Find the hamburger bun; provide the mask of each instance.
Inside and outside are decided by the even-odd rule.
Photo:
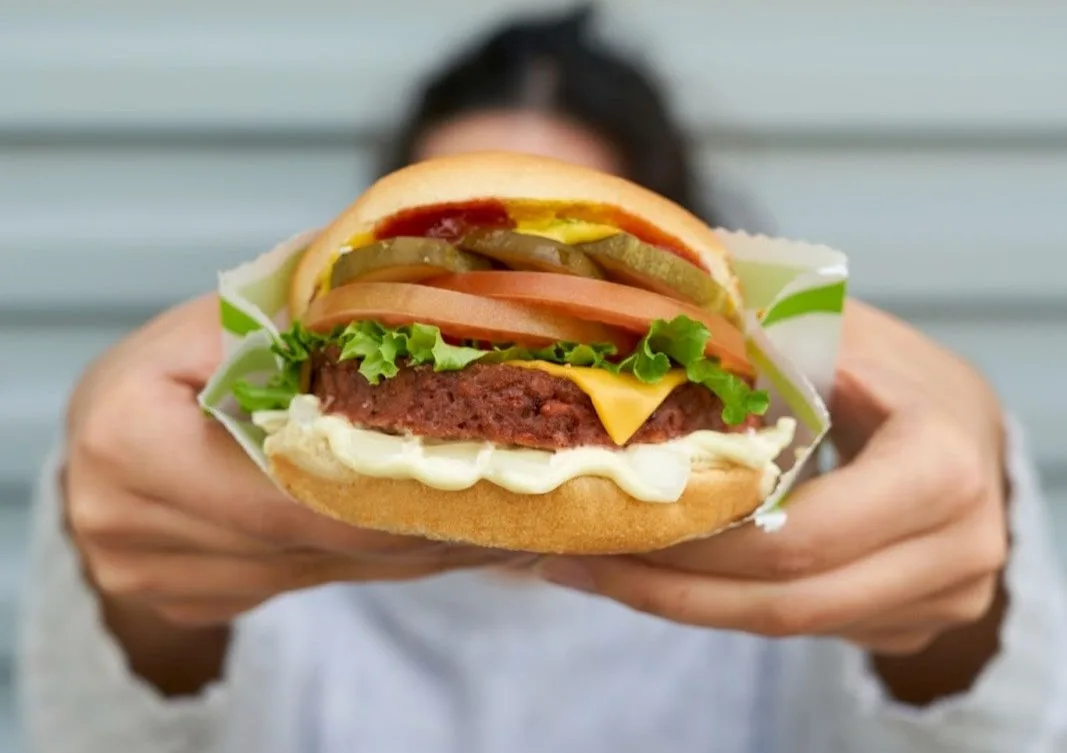
[[[740,285],[731,268],[728,252],[705,222],[677,204],[645,188],[620,177],[546,157],[514,153],[482,152],[436,158],[406,166],[378,180],[321,232],[305,252],[291,280],[289,304],[292,317],[302,317],[313,297],[321,272],[333,263],[336,254],[350,239],[372,232],[377,223],[402,211],[420,206],[477,200],[574,202],[579,205],[602,205],[615,208],[673,237],[697,256],[715,280],[727,290],[736,309],[742,309]]]
[[[329,475],[309,470],[284,451],[268,451],[272,473],[285,490],[310,508],[351,525],[403,535],[535,553],[600,554],[636,553],[656,550],[711,534],[750,515],[761,502],[762,473],[754,469],[738,466],[694,470],[679,501],[668,503],[645,502],[628,497],[612,480],[596,477],[576,478],[545,494],[519,495],[484,480],[462,491],[440,491],[413,480],[396,480],[361,475],[344,466],[324,446],[310,451],[318,453],[314,465],[330,468]]]
[[[263,444],[273,477],[293,498],[327,516],[358,527],[445,541],[535,553],[605,554],[650,551],[711,534],[750,515],[760,505],[779,470],[761,449],[756,467],[706,458],[693,467],[681,497],[672,503],[636,500],[609,478],[591,475],[572,479],[545,493],[519,494],[484,479],[463,490],[442,490],[413,479],[394,479],[362,474],[333,454],[330,443],[321,435],[290,420],[285,430],[268,436]],[[405,167],[377,181],[316,237],[298,262],[290,284],[290,313],[295,321],[304,317],[323,277],[349,242],[368,242],[377,224],[408,209],[489,199],[503,203],[540,201],[568,204],[566,217],[593,222],[607,222],[603,209],[651,226],[694,254],[742,309],[741,296],[727,250],[700,219],[672,202],[627,180],[549,158],[508,153],[478,153],[439,158]]]

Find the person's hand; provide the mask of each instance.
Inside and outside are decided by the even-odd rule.
[[[800,485],[790,497],[786,527],[772,534],[751,525],[645,556],[545,560],[538,568],[548,579],[601,594],[635,608],[679,622],[771,636],[816,635],[841,637],[879,654],[908,654],[926,648],[942,631],[980,619],[990,608],[1008,547],[1001,449],[1002,413],[990,387],[966,365],[898,321],[852,301],[846,311],[843,343],[832,406],[833,438],[844,463],[838,469]]]
[[[95,587],[110,601],[140,606],[183,626],[220,624],[278,594],[329,582],[414,578],[450,569],[502,561],[503,553],[452,546],[356,529],[316,514],[285,497],[250,460],[225,430],[201,411],[195,397],[221,359],[217,298],[208,296],[170,310],[118,344],[89,370],[73,395],[68,413],[67,463],[64,478],[67,522]]]

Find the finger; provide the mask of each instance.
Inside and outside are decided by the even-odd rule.
[[[886,604],[904,604],[915,598],[918,583],[923,594],[933,593],[963,581],[993,571],[1003,555],[987,544],[961,547],[949,563],[945,560],[946,546],[944,537],[934,534],[905,541],[843,568],[792,581],[758,581],[694,574],[650,565],[632,557],[616,557],[552,560],[543,561],[537,569],[550,580],[596,592],[636,609],[683,623],[775,636],[832,633],[882,614]],[[965,541],[988,541],[973,531],[959,530]]]
[[[850,462],[889,419],[900,412],[920,413],[933,404],[926,396],[929,392],[914,369],[905,363],[895,364],[878,355],[857,355],[853,352],[838,364],[829,406],[833,417],[830,436],[843,461]]]
[[[988,430],[987,417],[1002,412],[996,393],[974,370],[973,366],[898,318],[850,298],[843,318],[842,345],[830,407],[834,420],[830,435],[841,456],[848,461],[879,425],[879,413],[884,418],[914,404],[917,399],[957,417],[993,462],[1002,455],[1002,436]],[[887,353],[908,353],[907,359],[885,359]],[[914,364],[923,364],[925,368],[916,370]]]
[[[705,540],[694,541],[644,556],[648,562],[678,569],[729,577],[768,580],[795,579],[835,569],[902,540],[934,530],[960,514],[963,506],[971,501],[970,491],[975,482],[960,483],[969,475],[986,473],[964,450],[952,449],[961,446],[953,425],[931,416],[901,413],[885,424],[853,463],[800,485],[789,499],[787,525],[772,534],[752,525],[741,526]]]
[[[930,630],[935,631],[953,626],[975,622],[987,614],[995,599],[997,582],[996,575],[982,575],[902,605],[888,605],[883,612],[871,618],[846,626],[838,632],[842,635],[882,631],[893,632]]]
[[[268,557],[296,549],[268,541],[231,529],[225,528],[208,521],[195,518],[184,511],[157,500],[146,500],[138,521],[139,530],[126,538],[126,546],[144,551],[178,551],[248,557]]]
[[[201,520],[156,500],[149,500],[124,491],[96,491],[93,485],[89,490],[79,490],[68,499],[69,521],[76,536],[101,548],[146,552],[180,552],[243,556],[268,556],[284,551],[283,547]]]
[[[131,597],[150,602],[169,602],[177,600],[252,600],[329,583],[401,580],[424,577],[444,570],[487,566],[484,554],[472,552],[465,560],[451,555],[447,563],[440,561],[393,562],[382,560],[367,561],[322,554],[288,554],[269,560],[226,556],[177,553],[149,554],[101,549],[90,545],[87,550],[94,580],[103,591],[119,597]]]
[[[163,369],[163,374],[187,385],[197,393],[203,388],[223,358],[218,295],[214,293],[208,293],[165,311],[134,333],[128,341],[129,349],[144,356],[138,360]],[[180,349],[173,348],[176,341],[183,345]]]
[[[102,591],[117,597],[163,602],[176,600],[264,598],[274,594],[320,584],[332,578],[343,579],[350,574],[331,557],[319,554],[294,555],[269,561],[231,556],[179,553],[150,553],[105,549],[90,545],[86,548],[94,580]]]

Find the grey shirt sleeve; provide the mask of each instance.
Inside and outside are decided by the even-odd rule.
[[[35,496],[30,545],[29,577],[22,606],[16,676],[23,739],[30,753],[186,753],[210,753],[214,751],[228,700],[228,690],[223,682],[207,687],[199,696],[168,699],[128,670],[122,650],[103,624],[96,595],[83,578],[78,555],[64,529],[58,477],[62,457],[57,449],[45,464]]]
[[[861,650],[840,641],[806,642],[803,650],[795,653],[783,687],[789,722],[783,731],[787,749],[803,753],[856,750],[872,753],[921,750],[930,753],[1067,753],[1067,601],[1061,569],[1052,540],[1049,519],[1035,469],[1025,448],[1018,424],[1010,424],[1009,467],[1013,488],[1010,517],[1013,545],[1005,577],[1011,600],[1001,632],[1001,650],[986,666],[970,690],[921,708],[902,704],[889,696]]]

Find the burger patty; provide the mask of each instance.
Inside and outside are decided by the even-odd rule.
[[[589,397],[572,382],[537,370],[500,365],[474,364],[460,371],[434,372],[429,364],[400,369],[397,375],[372,386],[358,371],[359,361],[336,362],[336,349],[331,349],[312,358],[311,392],[320,399],[327,413],[344,415],[356,425],[397,434],[411,434],[445,440],[487,440],[495,444],[551,449],[590,445],[616,447],[605,430]],[[760,417],[752,416],[742,425],[727,427],[721,418],[722,403],[712,392],[697,384],[687,383],[676,388],[627,443],[660,443],[698,430],[741,431],[760,424]]]

